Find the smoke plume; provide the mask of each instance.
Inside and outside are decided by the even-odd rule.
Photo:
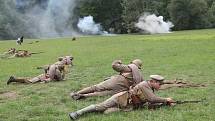
[[[149,15],[150,14],[145,14],[139,18],[138,23],[135,24],[136,27],[142,30],[144,30],[142,31],[148,33],[152,34],[163,33],[169,33],[170,31],[170,27],[171,29],[174,25],[170,22],[169,21],[165,22],[163,19],[163,16],[158,16],[158,18],[155,14]]]
[[[27,11],[21,12],[19,10],[19,13],[25,16],[25,23],[26,29],[29,33],[34,35],[36,37],[53,37],[68,36],[75,35],[76,33],[71,25],[72,25],[72,21],[71,21],[70,17],[73,17],[72,12],[75,6],[75,0],[41,0],[40,4],[35,4],[31,9],[30,7]],[[32,2],[28,0],[16,0],[16,7],[19,9],[28,6],[29,2]]]
[[[87,17],[79,18],[79,22],[78,22],[77,26],[80,30],[82,33],[87,34],[92,34],[94,35],[99,34],[103,34],[101,35],[105,34],[109,34],[105,31],[102,31],[102,26],[99,24],[95,23],[92,16],[85,16]]]

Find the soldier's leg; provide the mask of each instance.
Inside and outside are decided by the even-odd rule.
[[[13,82],[24,83],[32,83],[28,80],[30,79],[24,78],[16,78],[12,76],[11,76],[7,82],[8,85]]]
[[[104,81],[96,85],[95,85],[88,87],[85,88],[77,92],[77,94],[84,94],[96,92],[108,90],[107,87],[107,85],[111,83],[111,78],[109,78]]]
[[[30,83],[34,83],[41,82],[41,79],[37,77],[35,77],[29,80]]]
[[[82,109],[75,112],[70,113],[69,115],[72,120],[75,120],[82,115],[86,113],[95,112],[103,112],[107,109],[109,108],[116,107],[117,105],[116,100],[114,96],[112,96],[112,97],[103,102],[99,104],[93,105],[91,105],[87,107]]]
[[[116,93],[113,91],[103,91],[101,92],[97,92],[85,94],[80,94],[81,96],[86,97],[100,96],[112,95]]]
[[[111,91],[102,91],[106,89],[102,88],[100,87],[102,86],[95,85],[94,86],[88,87],[76,93],[72,92],[71,94],[70,92],[70,96],[74,99],[77,100],[89,97],[98,96],[103,96],[108,95],[115,94],[114,92],[110,90]]]

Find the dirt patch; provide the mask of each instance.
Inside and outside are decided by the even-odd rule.
[[[16,99],[18,95],[16,92],[11,91],[9,92],[0,92],[0,100],[7,99]]]

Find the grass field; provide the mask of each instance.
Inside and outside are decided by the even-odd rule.
[[[26,49],[32,52],[44,52],[44,53],[32,55],[32,57],[26,58],[4,59],[0,59],[0,121],[69,121],[68,113],[92,104],[100,102],[108,98],[108,97],[89,98],[85,100],[75,101],[68,96],[71,91],[78,90],[89,85],[93,85],[107,77],[118,73],[112,70],[111,65],[112,61],[116,59],[121,59],[126,65],[132,60],[138,58],[144,61],[142,73],[145,79],[149,79],[149,74],[160,74],[169,80],[179,78],[190,82],[207,84],[206,88],[174,88],[158,92],[157,94],[164,97],[171,97],[176,100],[198,100],[206,98],[205,103],[193,104],[188,104],[178,105],[174,107],[167,107],[156,110],[148,110],[144,109],[128,112],[121,112],[110,114],[99,114],[95,113],[85,115],[78,120],[83,121],[169,121],[215,121],[215,33],[215,29],[209,30],[181,31],[168,34],[148,35],[127,35],[79,37],[76,41],[72,41],[72,38],[40,39],[38,43],[28,44],[37,40],[35,39],[24,40],[24,44],[21,46],[16,45],[15,41],[0,41],[0,54],[12,47],[19,49]],[[64,56],[66,55],[74,55],[74,65],[70,70],[66,77],[66,81],[58,82],[52,82],[44,84],[17,84],[5,85],[10,75],[21,77],[33,77],[43,72],[34,68],[38,66],[54,63],[59,56]],[[4,96],[8,92],[14,93],[12,96]]]

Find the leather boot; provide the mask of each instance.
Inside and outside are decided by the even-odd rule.
[[[15,78],[12,76],[11,75],[7,82],[7,86],[8,85],[12,82],[15,82]]]
[[[77,119],[82,115],[86,113],[92,112],[96,111],[96,109],[95,105],[91,105],[75,112],[73,112],[69,114],[70,118],[70,119],[75,120]]]

